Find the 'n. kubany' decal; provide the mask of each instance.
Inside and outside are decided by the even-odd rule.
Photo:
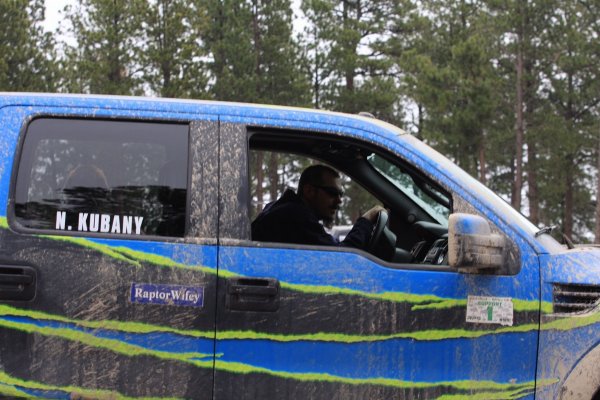
[[[77,225],[67,225],[67,211],[56,211],[55,229],[61,231],[89,232],[118,234],[131,235],[141,235],[144,216],[118,215],[83,212],[77,213]]]
[[[28,398],[38,398],[42,399],[51,397],[49,394],[56,396],[57,392],[65,395],[60,398],[83,399],[112,400],[132,400],[136,399],[155,400],[179,400],[179,398],[173,397],[136,397],[126,396],[114,391],[84,388],[72,386],[61,386],[53,385],[27,380],[18,379],[9,375],[0,370],[0,395],[13,397]]]

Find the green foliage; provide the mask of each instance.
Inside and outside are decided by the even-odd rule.
[[[149,84],[151,90],[163,97],[178,97],[199,98],[208,97],[208,77],[206,61],[206,53],[202,46],[201,40],[208,28],[208,18],[202,2],[198,1],[178,0],[154,0],[149,2],[144,19],[144,25],[147,38],[147,49],[143,54],[144,64],[147,68],[144,78]]]
[[[56,33],[45,33],[40,25],[44,18],[44,0],[8,0],[0,2],[0,89],[19,91],[62,91],[88,93],[139,94],[309,106],[348,112],[369,111],[379,118],[408,127],[410,131],[440,150],[505,198],[528,195],[523,207],[541,225],[558,224],[577,241],[590,240],[597,194],[592,188],[597,178],[598,139],[600,127],[600,3],[595,0],[458,0],[303,0],[304,31],[295,38],[292,0],[74,0],[66,15],[75,44],[55,48]],[[266,201],[296,179],[306,163],[282,155],[266,156],[253,161],[263,174],[254,183]],[[344,223],[352,220],[364,201],[345,204]],[[351,185],[346,189],[356,200],[364,196]],[[524,178],[522,193],[515,193],[519,176]],[[516,140],[523,131],[523,145]]]
[[[5,0],[0,2],[0,49],[0,90],[9,91],[56,91],[56,70],[54,41],[52,35],[43,31],[41,24],[44,18],[44,8],[43,1],[37,0]]]
[[[392,65],[379,48],[382,38],[387,32],[387,20],[395,2],[387,0],[353,1],[317,0],[303,1],[303,9],[311,24],[306,32],[310,41],[304,46],[314,66],[311,71],[314,92],[313,97],[315,106],[340,111],[352,113],[367,111],[382,119],[401,124],[402,114],[397,78],[391,69]]]
[[[77,44],[66,49],[66,61],[65,68],[68,74],[65,86],[67,90],[88,93],[115,94],[121,95],[142,94],[140,74],[143,68],[139,61],[143,52],[143,16],[148,14],[148,3],[143,0],[81,0],[78,5],[70,10],[68,17],[72,25],[72,32]]]
[[[214,59],[210,66],[214,81],[213,94],[216,99],[289,105],[308,105],[308,81],[299,47],[292,35],[292,13],[290,0],[255,0],[249,1],[227,0],[211,0],[207,3],[210,26],[206,39],[207,48]]]
[[[208,2],[209,28],[206,40],[208,48],[215,59],[211,65],[211,71],[216,80],[213,86],[214,97],[221,100],[256,101],[257,97],[254,92],[257,86],[256,79],[253,74],[255,70],[251,30],[252,13],[248,3],[234,0],[216,0]]]
[[[543,70],[543,80],[548,83],[544,88],[543,93],[549,103],[548,112],[556,122],[557,127],[552,130],[552,142],[547,150],[551,163],[549,173],[560,196],[560,202],[562,209],[554,211],[550,217],[554,222],[560,223],[564,233],[578,241],[589,239],[590,226],[593,216],[592,198],[589,188],[590,184],[589,169],[595,155],[598,126],[598,106],[600,102],[600,44],[597,39],[600,32],[598,21],[600,17],[600,5],[596,2],[574,2],[557,0],[551,17],[552,23],[545,33],[549,53],[552,57],[552,62],[546,64]]]
[[[401,69],[407,71],[407,81],[411,97],[424,108],[424,114],[418,130],[419,135],[455,159],[457,163],[473,175],[477,175],[487,167],[480,163],[480,156],[488,152],[487,142],[493,140],[498,131],[495,119],[502,105],[496,94],[501,83],[493,65],[496,47],[495,36],[489,22],[490,16],[485,6],[479,2],[441,3],[434,0],[421,4],[427,10],[428,20],[417,21],[422,28],[420,34],[410,39],[411,47],[405,46],[400,38],[394,38],[390,45],[389,53],[400,56],[397,60]],[[400,26],[395,30],[402,32],[406,31]]]

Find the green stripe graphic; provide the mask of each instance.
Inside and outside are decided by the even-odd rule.
[[[427,341],[458,339],[474,339],[488,335],[534,331],[538,329],[538,324],[526,324],[518,326],[502,327],[492,330],[470,330],[460,329],[438,330],[428,330],[409,332],[403,332],[387,335],[357,335],[329,332],[324,332],[300,334],[279,334],[249,331],[219,331],[216,336],[217,340],[267,340],[279,342],[313,341],[343,343],[347,344],[382,341],[397,339],[409,339]],[[214,331],[181,330],[163,326],[151,325],[137,322],[103,321],[92,321],[76,320],[32,310],[26,310],[0,304],[0,315],[27,317],[32,319],[66,323],[71,324],[85,328],[110,330],[138,334],[162,332],[175,334],[185,337],[212,339],[215,335]],[[584,316],[566,317],[541,324],[541,330],[570,330],[595,324],[600,322],[600,312]],[[20,325],[29,326],[30,324],[11,321],[0,321],[1,325],[11,323],[10,329],[18,329]],[[49,330],[45,332],[39,331],[38,333],[51,334]],[[80,333],[79,331],[62,328],[73,332]],[[47,327],[36,327],[38,329],[43,330]]]
[[[459,381],[451,381],[428,383],[405,381],[381,378],[369,379],[357,379],[337,377],[325,374],[295,374],[262,370],[256,368],[248,369],[241,364],[221,363],[216,367],[224,371],[241,373],[262,372],[284,378],[291,378],[300,381],[315,381],[361,385],[365,384],[370,385],[389,386],[402,389],[428,389],[442,386],[469,393],[471,398],[480,399],[518,398],[531,393],[535,385],[534,381],[517,384],[511,383],[504,384],[491,381],[475,381],[471,380]],[[28,380],[17,379],[0,370],[0,393],[4,395],[23,397],[34,397],[17,388],[45,391],[60,391],[71,394],[73,398],[83,397],[104,400],[132,400],[136,399],[159,400],[179,400],[174,397],[134,397],[126,396],[114,391],[84,388],[73,386],[56,386]],[[459,395],[444,395],[440,399],[452,400],[460,398]],[[555,381],[538,382],[538,387],[556,383]]]
[[[0,316],[18,316],[41,320],[66,323],[75,325],[86,328],[112,330],[139,334],[161,332],[172,333],[177,334],[182,336],[204,338],[210,339],[214,337],[214,332],[205,332],[193,330],[181,330],[163,326],[153,325],[137,322],[125,322],[108,320],[94,321],[79,320],[71,319],[58,315],[50,314],[38,311],[22,309],[0,304]]]
[[[0,326],[6,328],[18,330],[23,332],[40,334],[46,336],[56,337],[90,346],[95,348],[107,350],[130,357],[134,356],[147,355],[156,357],[162,359],[180,361],[192,364],[199,367],[207,367],[211,368],[213,363],[212,354],[208,354],[192,352],[180,353],[152,350],[122,341],[117,339],[101,338],[89,333],[67,328],[43,327],[31,324],[0,319]]]
[[[450,387],[461,391],[470,392],[474,390],[481,391],[493,391],[497,393],[501,392],[514,394],[525,391],[533,391],[535,387],[536,382],[512,383],[501,383],[490,381],[465,380],[459,381],[419,382],[405,381],[387,378],[364,378],[366,379],[341,377],[323,373],[296,373],[281,371],[274,371],[263,368],[251,366],[245,364],[216,360],[215,367],[216,369],[228,372],[241,374],[256,373],[262,373],[286,379],[291,379],[299,381],[312,381],[336,383],[355,385],[374,385],[392,387],[402,389],[428,389],[442,386],[446,387]],[[538,388],[555,384],[558,380],[537,381]],[[507,398],[501,396],[497,398]]]
[[[328,295],[332,294],[361,297],[374,300],[413,304],[413,310],[436,309],[440,310],[458,307],[466,307],[466,299],[451,299],[443,298],[433,295],[422,295],[399,292],[390,292],[374,293],[326,285],[310,285],[279,282],[282,288],[306,294]],[[97,243],[85,238],[77,237],[49,235],[45,235],[41,237],[53,240],[62,241],[98,251],[103,254],[118,260],[126,262],[137,267],[141,267],[143,262],[163,267],[184,269],[204,272],[208,274],[217,274],[216,269],[203,266],[191,266],[177,262],[168,257],[130,249],[123,246],[116,247]],[[540,306],[538,301],[513,299],[514,310],[518,312],[537,311]],[[220,268],[219,277],[226,278],[239,275]],[[542,302],[542,312],[547,313],[552,312],[552,304],[548,302]],[[0,217],[0,227],[8,228],[5,217]]]
[[[0,370],[0,394],[13,397],[37,398],[17,388],[45,391],[60,391],[71,394],[71,398],[80,398],[104,400],[134,400],[138,399],[155,400],[180,400],[175,397],[133,397],[125,396],[114,391],[104,390],[97,390],[71,386],[56,386],[28,380],[23,380],[15,378]]]
[[[257,373],[273,375],[280,378],[301,381],[320,381],[358,385],[365,384],[396,387],[401,388],[427,388],[439,386],[449,386],[462,390],[479,388],[483,390],[511,390],[529,388],[528,384],[513,385],[490,382],[468,381],[429,383],[408,382],[385,378],[366,378],[362,379],[341,377],[323,373],[295,373],[283,371],[274,371],[264,368],[236,362],[228,362],[217,359],[214,364],[217,369],[232,373],[240,374]],[[150,350],[114,339],[98,338],[90,334],[66,328],[40,327],[35,325],[10,321],[0,320],[0,326],[27,332],[57,337],[125,355],[129,357],[141,355],[150,355],[158,358],[186,362],[202,368],[212,368],[213,362],[211,355],[198,353],[178,353]],[[205,358],[200,361],[196,358]]]

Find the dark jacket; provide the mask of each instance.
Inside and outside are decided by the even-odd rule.
[[[296,193],[289,189],[276,201],[268,204],[252,223],[252,239],[258,241],[278,242],[313,245],[347,246],[366,249],[374,225],[368,220],[362,217],[358,219],[344,240],[340,242],[327,233],[315,214],[302,200]]]

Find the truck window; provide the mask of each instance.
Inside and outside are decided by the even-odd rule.
[[[98,234],[126,236],[150,235],[182,237],[185,231],[188,157],[188,126],[184,124],[172,124],[137,122],[40,118],[31,122],[25,135],[15,188],[15,218],[22,227],[43,230],[50,230],[56,233]]]
[[[302,171],[311,164],[325,164],[340,172],[344,194],[331,226],[323,218],[326,230],[337,240],[343,240],[359,217],[376,205],[384,206],[387,211],[382,230],[374,223],[373,232],[384,232],[377,235],[372,233],[367,245],[362,242],[356,247],[365,250],[383,260],[396,264],[419,264],[426,268],[432,266],[442,268],[447,266],[447,246],[448,218],[453,209],[452,194],[408,162],[394,161],[394,157],[383,149],[358,141],[347,140],[325,135],[305,136],[288,132],[252,132],[250,139],[250,216],[252,222],[267,204],[279,198],[288,187],[296,189]],[[272,229],[283,229],[275,235],[285,243],[303,243],[300,239],[292,238],[284,229],[276,226]],[[251,239],[258,241],[275,241],[261,239],[268,236],[263,225]],[[318,243],[326,244],[325,240]]]

